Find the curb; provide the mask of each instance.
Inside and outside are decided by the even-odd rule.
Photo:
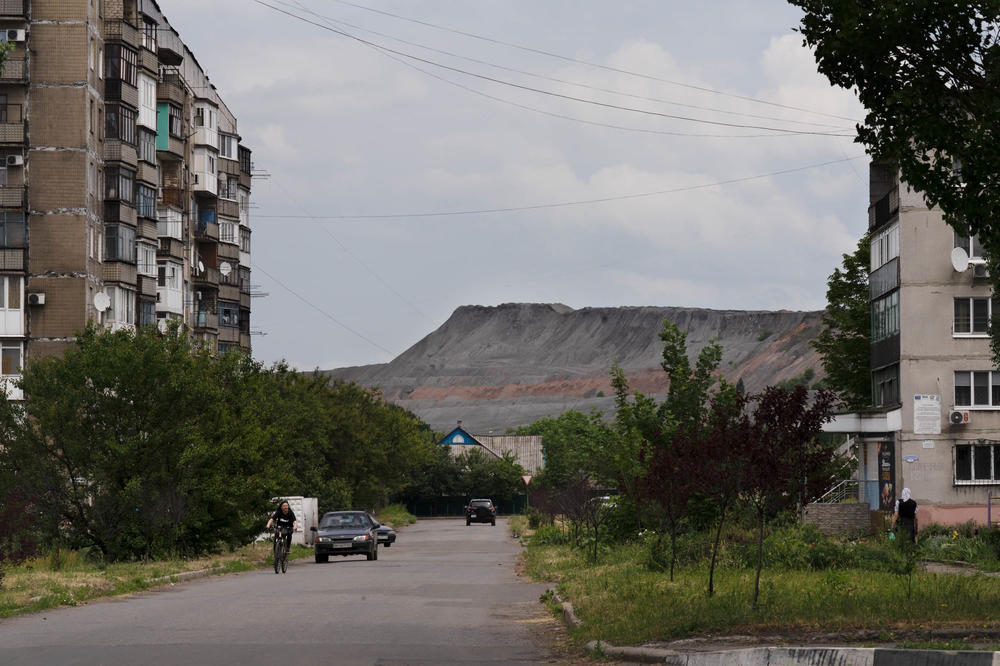
[[[668,664],[674,666],[791,666],[801,664],[813,666],[1000,666],[1000,652],[979,651],[911,650],[888,648],[824,647],[762,647],[712,651],[684,652],[664,648],[616,646],[596,639],[585,644],[586,651],[628,662]],[[582,626],[583,622],[575,613],[571,603],[563,600],[551,589],[553,601],[561,607],[563,620],[570,629]]]
[[[242,573],[237,571],[225,571],[220,567],[215,567],[189,571],[148,579],[146,582],[154,585],[170,583],[174,583],[216,575],[226,575],[234,573]],[[309,558],[300,558],[288,561],[289,567],[297,562],[306,560]],[[256,567],[259,568],[267,568],[266,566]],[[256,568],[246,571],[255,571]]]

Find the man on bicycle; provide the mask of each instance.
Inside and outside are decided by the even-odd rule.
[[[292,533],[297,527],[297,520],[287,501],[282,501],[279,507],[268,521],[266,529],[270,530],[273,525],[281,531],[284,535],[285,546],[286,552],[290,549]]]

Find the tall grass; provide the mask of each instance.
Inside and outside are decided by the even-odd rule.
[[[404,504],[390,504],[376,512],[376,517],[379,522],[397,528],[415,523],[418,519],[413,514],[409,513]]]
[[[599,639],[616,644],[636,644],[708,633],[740,634],[779,631],[814,631],[833,632],[869,629],[892,631],[900,628],[958,623],[995,628],[1000,627],[1000,579],[980,575],[960,576],[914,572],[909,599],[907,592],[907,577],[887,572],[856,568],[818,570],[806,569],[764,569],[758,611],[752,610],[753,569],[729,566],[716,571],[716,596],[706,596],[708,569],[702,562],[681,568],[672,584],[666,575],[652,571],[646,565],[646,549],[641,545],[623,545],[607,553],[599,566],[588,565],[583,555],[564,546],[532,545],[527,554],[529,574],[539,579],[557,582],[561,594],[573,602],[574,609],[585,623],[572,634],[582,642]]]

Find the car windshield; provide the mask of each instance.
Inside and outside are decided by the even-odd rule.
[[[325,514],[320,523],[320,528],[366,528],[370,526],[368,518],[362,514]]]
[[[490,500],[473,500],[471,503],[472,506],[477,507],[490,507],[492,504]]]

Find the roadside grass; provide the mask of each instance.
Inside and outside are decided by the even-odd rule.
[[[534,579],[555,582],[560,595],[571,602],[584,624],[570,633],[580,643],[598,639],[622,646],[708,634],[755,634],[817,632],[823,633],[880,630],[931,629],[935,627],[971,626],[994,632],[1000,629],[1000,579],[981,575],[963,576],[914,572],[910,597],[907,595],[907,577],[881,571],[855,569],[802,570],[796,569],[765,569],[762,573],[759,609],[751,609],[754,573],[752,568],[724,567],[716,570],[716,595],[710,598],[706,596],[708,569],[700,563],[681,568],[671,583],[668,574],[650,571],[646,566],[646,549],[639,545],[622,545],[604,552],[598,565],[589,564],[581,553],[565,546],[530,545],[526,557],[527,571]]]
[[[529,523],[526,516],[517,514],[515,515],[511,515],[508,519],[508,530],[513,538],[517,538],[529,536]]]
[[[39,611],[61,606],[78,605],[101,597],[125,595],[169,583],[166,577],[186,572],[208,569],[211,575],[248,571],[273,563],[271,543],[265,540],[228,553],[188,560],[178,559],[148,562],[116,563],[103,566],[90,562],[78,551],[61,551],[6,569],[0,588],[0,618]],[[313,556],[313,549],[294,545],[289,554],[289,560]]]
[[[404,526],[414,524],[417,520],[416,516],[408,512],[404,504],[390,504],[378,511],[375,516],[378,521],[397,529]]]

